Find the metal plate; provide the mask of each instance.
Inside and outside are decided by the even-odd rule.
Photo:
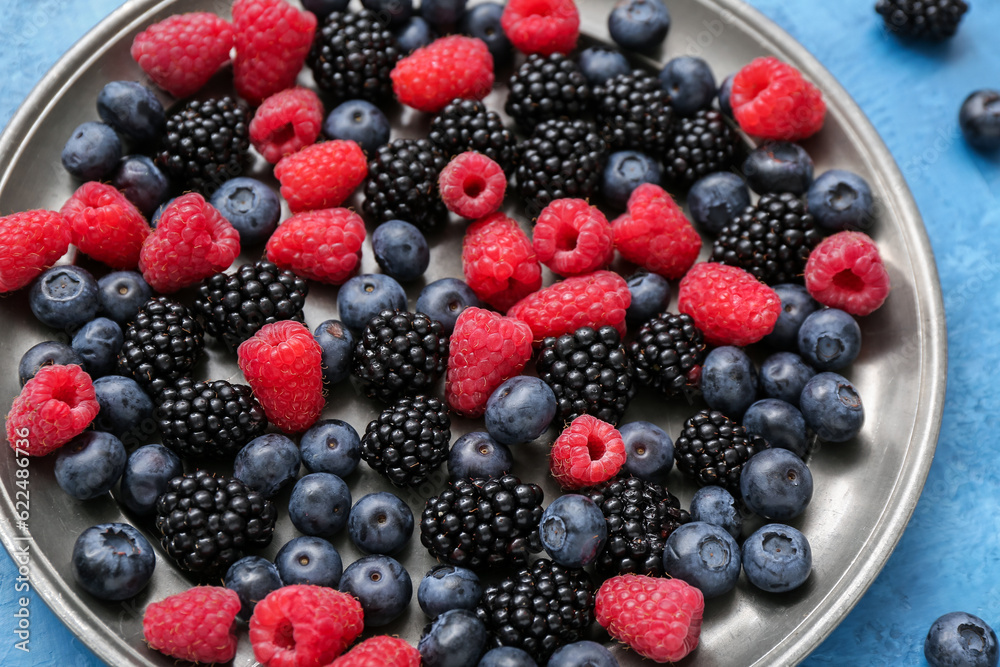
[[[874,233],[892,277],[893,291],[884,308],[861,321],[865,340],[861,356],[845,374],[859,386],[869,416],[861,435],[849,443],[822,447],[810,459],[816,490],[806,514],[793,522],[811,540],[815,570],[802,588],[785,595],[764,594],[742,580],[734,593],[708,603],[700,647],[682,665],[792,665],[806,656],[844,617],[875,578],[900,537],[919,497],[936,445],[945,393],[946,343],[942,300],[930,246],[910,192],[884,144],[851,98],[812,56],[774,24],[739,0],[667,0],[674,21],[664,51],[653,56],[653,63],[683,54],[705,57],[720,78],[759,55],[773,54],[796,65],[824,91],[830,109],[825,129],[805,145],[816,162],[816,174],[834,167],[850,169],[870,180],[879,202],[879,218]],[[127,53],[133,37],[146,25],[181,11],[206,10],[226,14],[229,3],[219,0],[136,0],[127,3],[91,32],[56,65],[24,103],[0,141],[0,213],[36,208],[59,209],[76,185],[58,163],[61,146],[77,123],[96,119],[96,92],[109,80],[144,78]],[[68,498],[53,481],[51,457],[30,461],[30,534],[14,528],[16,457],[5,447],[0,454],[1,537],[8,550],[29,545],[31,578],[38,593],[80,638],[110,665],[172,665],[174,661],[148,649],[142,641],[141,616],[145,605],[191,585],[160,551],[157,570],[147,590],[121,604],[96,602],[75,584],[68,569],[73,540],[84,528],[100,522],[129,520],[110,496],[84,503]],[[0,405],[9,406],[18,391],[16,364],[28,346],[55,336],[30,316],[24,290],[0,301],[0,319],[6,331],[0,339]],[[332,393],[324,416],[343,418],[362,432],[378,408],[345,383]],[[652,419],[676,437],[681,424],[698,406],[666,405],[648,395],[631,406],[625,420]],[[458,249],[462,227],[455,222],[433,240],[432,265],[425,281],[462,273]],[[549,501],[558,492],[543,473],[549,434],[515,451],[517,475],[544,484]],[[610,1],[580,3],[585,35],[607,42],[606,19]],[[335,289],[314,286],[305,315],[312,326],[335,314]],[[399,621],[376,631],[402,635],[415,643],[426,621],[415,601]],[[234,362],[214,346],[198,375],[215,378],[240,378]],[[415,537],[401,557],[416,585],[433,563]],[[394,117],[395,136],[414,136],[426,132],[426,116],[399,110]],[[355,496],[388,486],[363,464],[348,480]],[[443,485],[444,470],[423,488],[402,494],[418,515],[424,500]],[[269,558],[297,532],[283,515],[272,545],[261,554]],[[359,555],[343,533],[333,541],[348,564]],[[671,488],[686,505],[694,489],[674,473]],[[250,644],[244,634],[234,665],[254,665]],[[614,647],[623,665],[644,664],[633,653]],[[474,422],[456,420],[453,436],[478,428]],[[498,88],[487,101],[494,110],[502,107],[504,91]],[[367,246],[363,271],[378,271]],[[411,306],[423,283],[408,286]],[[259,247],[243,252],[244,261],[260,255]],[[266,167],[258,163],[250,174],[266,176]],[[287,502],[287,491],[276,499],[280,507]]]

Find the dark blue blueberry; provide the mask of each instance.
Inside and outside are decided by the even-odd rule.
[[[659,74],[662,87],[670,93],[673,107],[676,113],[682,116],[690,116],[702,109],[708,108],[717,94],[717,87],[713,73],[707,62],[700,58],[689,56],[680,56],[667,62]]]
[[[468,285],[464,281],[454,278],[443,278],[430,283],[423,288],[417,300],[415,310],[425,314],[429,317],[442,323],[446,334],[452,333],[459,314],[466,308],[472,306],[483,308],[483,304]]]
[[[147,438],[155,433],[157,426],[154,417],[154,405],[152,399],[133,378],[116,375],[108,375],[94,381],[95,396],[100,408],[94,424],[98,429],[112,433],[130,445],[135,441]]]
[[[56,266],[47,270],[32,283],[29,294],[29,304],[33,313],[40,322],[52,328],[73,330],[94,318],[100,307],[99,289],[96,281],[88,270],[75,266]]]
[[[122,346],[124,338],[121,327],[114,321],[105,317],[98,317],[83,325],[73,336],[71,345],[82,360],[84,370],[94,379],[114,373],[117,367],[117,358]]]
[[[743,172],[750,187],[758,194],[790,192],[796,195],[804,195],[812,184],[814,167],[812,159],[802,147],[795,143],[780,141],[768,141],[752,151],[743,163]]]
[[[835,169],[821,174],[811,185],[807,194],[808,209],[821,229],[833,232],[848,230],[869,230],[874,222],[874,200],[869,184],[861,177],[850,171]]]
[[[506,63],[513,56],[513,48],[502,27],[500,21],[505,5],[495,2],[484,2],[467,10],[462,18],[460,28],[461,33],[479,38],[485,42],[496,64]]]
[[[155,512],[157,499],[166,489],[169,480],[183,473],[182,463],[175,453],[160,444],[150,444],[138,448],[129,456],[122,476],[119,492],[119,499],[128,509],[140,516],[149,516]]]
[[[631,194],[639,185],[646,183],[658,184],[662,176],[662,171],[659,163],[643,153],[632,151],[618,151],[610,155],[603,172],[601,187],[602,193],[609,204],[617,209],[624,210]]]
[[[813,490],[813,479],[809,469],[799,456],[786,449],[777,447],[758,452],[745,464],[740,476],[740,489],[746,508],[770,521],[787,521],[800,515],[811,501]]]
[[[54,475],[59,486],[69,495],[78,500],[88,500],[106,494],[120,478],[125,468],[128,456],[124,446],[118,438],[109,433],[98,431],[86,431],[76,437],[59,449],[54,466]]]
[[[289,501],[288,513],[293,525],[303,534],[329,538],[333,536],[346,525],[351,505],[351,495],[348,486],[340,477],[327,473],[312,473],[302,477],[294,486]]]
[[[768,357],[762,362],[760,370],[760,387],[762,395],[768,398],[778,399],[797,407],[802,390],[810,379],[816,374],[816,370],[811,367],[797,354],[789,352],[778,352]]]
[[[661,0],[619,0],[608,17],[608,27],[611,38],[620,46],[627,49],[642,51],[652,50],[664,42],[671,23],[671,18],[667,8]]]
[[[625,56],[619,51],[600,46],[594,46],[583,50],[578,57],[578,63],[584,75],[592,86],[599,85],[620,74],[630,74],[632,68]]]
[[[742,422],[749,434],[762,436],[772,447],[781,448],[792,452],[800,458],[804,458],[808,450],[808,436],[805,420],[798,408],[786,401],[774,398],[767,398],[756,402],[747,409]]]
[[[300,448],[303,465],[311,472],[324,472],[344,478],[355,470],[360,460],[360,436],[354,427],[340,419],[328,419],[317,422],[303,434],[300,440]]]
[[[468,667],[476,664],[485,647],[487,639],[487,631],[485,625],[478,618],[474,612],[466,609],[454,609],[440,614],[424,631],[418,644],[422,667]]]
[[[345,10],[349,4],[349,0],[302,0],[302,5],[305,9],[314,13],[321,20],[325,18],[333,12],[340,12]]]
[[[421,0],[420,7],[420,14],[432,27],[443,32],[451,32],[464,16],[467,0]]]
[[[719,88],[718,94],[719,108],[728,117],[733,118],[733,110],[731,104],[731,94],[734,74],[729,74],[723,81]]]
[[[401,52],[407,54],[417,49],[428,45],[435,39],[435,35],[428,22],[421,17],[417,16],[413,16],[405,23],[395,28],[394,33]]]
[[[1000,91],[984,89],[972,93],[966,98],[961,107],[959,117],[959,123],[966,140],[970,145],[981,150],[990,151],[1000,148]]]
[[[281,434],[268,433],[251,440],[237,454],[234,461],[234,478],[241,481],[251,489],[259,492],[266,498],[272,497],[282,488],[293,481],[297,476],[301,461],[300,452],[294,441]]]
[[[695,521],[680,526],[670,534],[666,541],[663,553],[664,572],[674,578],[678,578],[701,590],[705,598],[718,597],[732,590],[738,581],[741,569],[740,547],[732,535],[721,527],[713,524]]]
[[[821,307],[819,303],[812,298],[804,286],[793,284],[780,284],[772,287],[781,300],[781,310],[772,332],[763,338],[763,342],[776,349],[798,351],[798,331],[806,318]]]
[[[354,337],[350,330],[338,320],[332,319],[320,324],[313,333],[321,348],[322,354],[322,366],[324,383],[328,385],[334,385],[347,378],[350,374],[355,344]]]
[[[451,565],[436,565],[423,578],[418,588],[417,595],[418,603],[425,614],[432,619],[447,611],[454,609],[474,610],[478,604],[483,592],[483,588],[479,578],[474,571]]]
[[[713,234],[718,234],[730,223],[732,219],[750,205],[750,194],[749,189],[741,177],[729,172],[717,172],[705,176],[694,183],[688,193],[687,202],[692,221],[703,229]]]
[[[657,425],[647,421],[634,421],[622,425],[619,430],[625,446],[626,460],[622,470],[636,477],[658,484],[664,484],[673,464],[673,444],[669,435]]]
[[[134,271],[115,271],[107,274],[98,280],[100,311],[103,315],[123,325],[133,320],[142,306],[152,295],[152,289],[139,273]]]
[[[19,380],[21,386],[36,375],[39,370],[43,367],[55,365],[67,365],[74,364],[82,367],[83,361],[74,349],[64,343],[53,341],[44,341],[33,346],[24,353],[20,360],[18,368]]]
[[[351,541],[365,553],[393,555],[399,553],[411,538],[414,528],[414,519],[412,511],[406,503],[395,495],[388,492],[369,493],[359,499],[352,508],[348,522],[348,530]]]
[[[723,487],[715,486],[705,486],[697,490],[691,500],[690,513],[693,520],[708,523],[721,527],[735,539],[739,538],[741,534],[743,521],[742,516],[731,493]]]
[[[388,143],[390,136],[390,124],[384,113],[374,105],[364,100],[351,100],[342,103],[329,113],[323,124],[323,132],[329,139],[354,140],[369,155],[373,155],[377,148]]]
[[[963,612],[950,612],[936,619],[928,631],[924,644],[924,655],[930,667],[997,667],[999,657],[997,637],[994,630],[979,617]]]
[[[340,287],[337,298],[338,309],[341,321],[354,333],[362,331],[370,319],[383,310],[407,310],[406,294],[401,285],[392,277],[382,274],[363,274],[350,279]]]
[[[599,643],[587,640],[583,640],[564,645],[554,652],[545,667],[618,667],[619,663],[609,650]]]
[[[97,98],[97,111],[102,120],[118,132],[140,144],[150,143],[162,136],[165,131],[165,115],[163,106],[152,90],[134,81],[112,81],[104,86]]]
[[[521,649],[510,646],[503,646],[487,651],[479,661],[476,667],[537,667],[537,664],[531,656]]]
[[[703,364],[701,378],[701,389],[706,403],[712,408],[721,412],[732,419],[739,420],[747,408],[756,400],[759,384],[758,373],[752,361],[741,348],[730,346],[722,346],[714,349],[707,355]]]
[[[108,176],[117,165],[122,156],[121,142],[117,134],[110,126],[100,122],[85,122],[76,128],[66,143],[61,154],[61,160],[65,169],[78,180],[84,181],[101,180]]]
[[[154,571],[156,560],[153,548],[146,538],[131,525],[123,523],[108,523],[95,525],[83,531],[74,544],[71,563],[74,578],[81,587],[95,597],[105,600],[119,601],[135,596],[146,586]]]
[[[450,449],[447,465],[451,480],[477,478],[500,477],[511,470],[513,463],[513,457],[509,448],[497,442],[486,432],[473,431],[465,434],[456,440]]]
[[[579,568],[584,567],[594,561],[606,542],[607,536],[607,522],[601,509],[587,496],[576,494],[565,494],[557,498],[544,510],[539,525],[539,536],[544,548],[554,562],[569,568]]]
[[[521,375],[508,379],[493,392],[488,400],[484,417],[486,429],[493,439],[504,445],[514,445],[529,442],[537,438],[547,430],[556,414],[557,401],[554,393],[550,386],[537,377]]]
[[[805,582],[811,572],[812,562],[811,548],[807,539],[799,530],[786,525],[773,523],[764,525],[752,534],[744,543],[742,549],[742,564],[748,580],[756,587],[768,592],[785,592],[797,588]]]
[[[137,207],[142,214],[148,218],[163,203],[167,200],[170,188],[169,182],[163,173],[149,157],[142,155],[128,155],[121,159],[112,177],[112,185],[123,193],[128,200]]]
[[[850,365],[860,353],[861,345],[861,329],[855,319],[847,312],[832,307],[809,314],[798,331],[798,343],[799,351],[805,361],[819,371],[840,370]]]
[[[808,426],[822,439],[831,442],[843,442],[851,439],[860,431],[864,423],[864,410],[860,396],[852,383],[842,376],[831,372],[823,372],[811,378],[804,388],[800,397],[799,406]]]
[[[670,283],[663,276],[643,270],[639,270],[626,280],[631,296],[631,302],[626,311],[626,321],[629,326],[638,328],[641,324],[653,317],[667,310],[671,295]]]
[[[284,585],[315,585],[336,588],[339,584],[343,570],[342,559],[335,547],[324,539],[312,536],[301,536],[292,539],[281,548],[275,558],[275,564]]]
[[[354,562],[344,570],[339,586],[339,590],[352,595],[358,599],[364,612],[364,623],[366,628],[385,626],[398,618],[408,606],[412,596],[412,584],[408,573],[398,561],[386,555],[368,555]]]
[[[264,558],[256,556],[247,556],[237,561],[230,566],[224,578],[224,586],[238,594],[241,604],[241,608],[238,617],[245,621],[249,619],[257,602],[261,600],[271,592],[283,586],[282,580],[275,565]]]
[[[252,245],[265,242],[276,228],[281,214],[280,200],[276,192],[259,180],[247,177],[239,177],[225,181],[212,195],[209,201],[230,223],[239,232],[241,245]]]
[[[399,220],[391,220],[379,225],[372,234],[371,241],[376,261],[384,272],[401,282],[411,281],[421,276],[429,266],[430,256],[428,244],[420,230],[410,223]]]

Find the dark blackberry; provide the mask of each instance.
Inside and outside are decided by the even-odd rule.
[[[604,164],[608,155],[608,147],[594,123],[578,119],[574,120],[551,120],[540,123],[530,137],[519,145],[520,158],[516,172],[518,192],[525,201],[530,217],[536,217],[547,204],[556,199],[565,198],[578,198],[587,199],[593,195],[601,181]]]
[[[749,436],[744,427],[717,411],[703,410],[684,422],[681,434],[674,443],[674,457],[679,471],[702,486],[723,486],[735,496],[740,497],[740,476],[743,466],[754,454],[769,447],[768,443],[757,435]]]
[[[512,132],[505,127],[500,117],[496,112],[490,111],[480,101],[456,99],[451,103],[432,121],[428,138],[435,145],[449,158],[466,151],[474,151],[482,153],[497,162],[506,172],[511,173],[516,157],[516,140]]]
[[[160,296],[149,299],[125,329],[123,343],[118,360],[121,373],[134,379],[155,395],[181,377],[188,375],[204,351],[204,336],[202,327],[187,307],[167,297]]]
[[[376,13],[366,8],[358,12],[332,12],[317,30],[306,62],[311,69],[318,88],[329,92],[340,101],[360,98],[373,101],[391,98],[392,93],[391,72],[401,55],[398,44],[392,32]]]
[[[634,339],[627,348],[635,378],[641,383],[653,387],[671,398],[682,394],[690,399],[696,394],[700,379],[701,366],[706,353],[703,333],[697,328],[689,315],[665,312],[652,318],[641,325]]]
[[[613,150],[628,149],[638,150],[657,157],[667,150],[670,134],[669,130],[673,116],[669,93],[663,88],[658,78],[640,70],[629,73],[616,75],[594,90],[596,117],[605,138]]]
[[[586,570],[566,568],[547,559],[542,558],[497,584],[487,587],[475,612],[491,634],[490,647],[511,646],[524,650],[540,664],[544,664],[555,650],[566,644],[586,639],[589,627],[594,622],[594,585]]]
[[[221,577],[233,563],[243,557],[245,549],[267,546],[271,541],[276,518],[275,506],[258,492],[251,490],[238,480],[202,470],[172,478],[156,504],[156,527],[161,535],[161,545],[181,569],[201,575],[205,579]]]
[[[371,468],[383,475],[397,487],[417,486],[424,482],[429,474],[447,458],[450,439],[450,420],[445,404],[439,398],[422,395],[401,397],[393,404],[382,411],[378,418],[369,423],[361,443],[361,456]]]
[[[230,383],[224,380],[197,382],[189,378],[181,378],[172,386],[166,388],[156,397],[157,417],[164,444],[184,458],[231,458],[249,441],[263,434],[268,424],[264,411],[248,386]]]
[[[875,6],[876,11],[882,16],[886,27],[889,31],[910,37],[937,40],[945,39],[954,35],[965,12],[970,8],[965,0],[878,0]]]
[[[274,264],[265,260],[244,264],[233,274],[219,273],[204,280],[199,287],[198,296],[193,305],[193,310],[200,318],[207,332],[223,341],[229,348],[234,349],[241,343],[251,337],[265,324],[283,320],[303,321],[302,311],[308,291],[308,282],[289,271],[280,269]]]
[[[155,160],[170,176],[178,190],[193,190],[208,196],[225,181],[243,174],[249,163],[249,132],[250,112],[246,103],[227,97],[188,101],[181,109],[167,116],[165,138]]]
[[[369,321],[355,346],[352,371],[361,381],[366,395],[389,402],[404,394],[416,394],[430,389],[444,371],[448,356],[448,338],[441,323],[421,313],[402,311],[384,310]]]
[[[730,127],[725,118],[718,110],[698,110],[692,117],[676,119],[673,124],[672,131],[663,159],[665,179],[686,188],[705,175],[715,172],[728,170],[736,161],[740,140],[735,131]]]
[[[547,55],[531,54],[512,76],[509,82],[509,93],[504,109],[524,131],[531,132],[540,122],[558,118],[571,119],[578,118],[588,111],[593,98],[589,83],[576,62],[559,53]]]
[[[536,365],[539,377],[551,387],[557,399],[557,422],[569,422],[583,414],[589,414],[614,425],[618,423],[635,393],[628,357],[617,330],[609,325],[596,330],[591,327],[583,327],[570,334],[543,339]]]
[[[379,147],[374,158],[370,160],[368,179],[364,187],[365,199],[362,206],[367,219],[375,224],[395,219],[405,220],[425,231],[441,225],[447,220],[447,210],[438,193],[438,176],[447,163],[447,158],[436,146],[426,139],[397,139],[387,145]]]
[[[530,553],[541,551],[538,526],[542,513],[543,491],[537,484],[523,483],[514,475],[505,475],[499,478],[462,479],[449,482],[447,487],[440,495],[430,498],[426,503],[420,520],[421,542],[435,558],[454,565],[474,569],[507,565],[526,565]]]

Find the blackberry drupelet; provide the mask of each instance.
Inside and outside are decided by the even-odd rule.
[[[376,13],[366,8],[358,12],[332,12],[317,30],[307,60],[317,85],[322,90],[330,92],[337,100],[343,101],[360,98],[371,101],[378,101],[392,97],[392,85],[390,73],[401,56],[400,48],[392,32]]]
[[[875,6],[876,11],[882,16],[887,30],[903,35],[918,38],[926,38],[936,40],[944,39],[954,35],[965,12],[970,8],[965,0],[878,0]]]
[[[233,563],[243,557],[245,549],[263,547],[271,543],[276,517],[275,506],[258,492],[250,490],[240,481],[221,475],[214,475],[202,470],[175,477],[169,481],[165,490],[156,503],[156,527],[161,535],[161,545],[181,569],[200,575],[206,580],[221,577]]]
[[[268,423],[262,407],[252,393],[250,387],[225,381],[196,382],[189,378],[181,378],[174,384],[164,389],[156,398],[158,423],[164,444],[183,458],[231,458],[249,441],[264,433]]]
[[[250,111],[246,103],[227,97],[188,101],[181,109],[167,116],[165,138],[155,161],[167,172],[179,190],[193,190],[208,196],[226,181],[243,174],[249,163],[249,133]]]
[[[531,54],[512,76],[509,83],[509,92],[505,107],[506,113],[511,116],[522,130],[530,132],[541,122],[557,118],[572,119],[581,117],[590,109],[592,93],[589,83],[576,62],[559,53],[546,56]]]
[[[382,411],[378,418],[369,423],[361,443],[361,456],[371,468],[383,475],[397,487],[419,486],[434,469],[447,458],[450,439],[450,420],[446,406],[439,398],[423,395],[400,397],[396,402]]]
[[[504,126],[500,117],[496,112],[488,111],[481,101],[456,99],[451,103],[432,121],[428,138],[435,145],[449,158],[466,151],[474,151],[484,154],[498,163],[507,173],[511,173],[517,154],[517,144],[513,133]]]
[[[153,395],[158,393],[179,378],[188,375],[204,351],[204,336],[202,326],[187,307],[167,297],[159,296],[147,301],[133,320],[125,327],[123,344],[118,359],[121,374],[133,378]]]
[[[755,454],[770,447],[761,437],[748,435],[744,427],[717,411],[703,410],[684,422],[681,434],[674,443],[674,455],[677,468],[686,476],[702,486],[714,485],[724,487],[736,497],[740,497],[740,477],[744,464]]]
[[[618,74],[594,90],[597,122],[612,150],[631,149],[638,150],[650,155],[659,156],[667,150],[670,137],[670,127],[673,116],[669,93],[663,88],[658,78],[640,70],[636,70],[628,74]]]
[[[542,548],[538,534],[538,525],[543,512],[542,504],[544,495],[542,489],[536,484],[522,483],[515,475],[505,475],[499,478],[462,479],[449,482],[447,488],[439,495],[427,501],[420,520],[421,542],[433,556],[447,563],[472,569],[510,565],[526,565],[530,553],[538,553]]]
[[[695,325],[690,315],[665,312],[652,318],[641,325],[634,339],[627,348],[635,378],[641,383],[653,387],[669,397],[684,395],[690,400],[697,392],[700,381],[701,365],[707,352],[703,334]]]
[[[767,284],[802,282],[806,262],[811,251],[822,238],[804,201],[792,193],[772,193],[762,195],[755,206],[748,206],[722,229],[714,243],[712,261],[740,267]]]
[[[566,644],[585,639],[594,620],[594,585],[586,570],[566,568],[542,557],[513,575],[486,589],[476,610],[477,615],[491,634],[491,646],[512,646],[523,650],[543,665],[555,650]]]
[[[589,198],[595,193],[601,181],[603,168],[608,156],[608,146],[594,123],[577,119],[573,120],[551,120],[540,123],[530,137],[519,145],[520,158],[516,173],[518,192],[525,201],[530,217],[535,218],[547,204],[556,199],[565,198]]]
[[[369,174],[364,188],[365,198],[362,207],[367,219],[375,224],[395,219],[404,220],[424,231],[440,226],[447,220],[448,212],[438,193],[438,179],[440,172],[447,164],[447,158],[436,146],[426,139],[399,139],[378,148],[374,157],[369,163]]]
[[[369,321],[355,346],[352,371],[361,381],[366,395],[389,402],[404,394],[414,394],[430,390],[444,371],[448,357],[448,338],[441,323],[421,313],[402,311],[384,310]]]
[[[663,158],[665,180],[672,182],[686,189],[703,176],[720,171],[726,171],[735,163],[740,142],[739,137],[718,110],[698,110],[692,117],[676,119],[672,126],[672,134]]]
[[[283,320],[303,321],[302,311],[308,291],[308,282],[289,271],[280,269],[274,264],[265,260],[244,264],[233,274],[219,273],[204,280],[200,285],[193,309],[202,321],[207,332],[223,341],[230,349],[235,349],[244,341],[251,337],[265,324]]]

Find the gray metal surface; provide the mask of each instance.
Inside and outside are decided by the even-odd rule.
[[[822,447],[810,460],[816,492],[807,512],[793,523],[811,540],[815,570],[802,589],[783,595],[764,594],[742,580],[734,593],[708,603],[700,648],[681,664],[702,666],[795,664],[809,653],[844,617],[878,574],[902,533],[919,497],[936,445],[945,390],[946,346],[943,306],[931,250],[915,204],[888,151],[858,107],[818,62],[774,24],[738,0],[667,0],[674,21],[664,51],[652,57],[658,62],[683,53],[707,58],[720,79],[758,55],[773,54],[796,65],[824,91],[830,109],[825,129],[805,145],[816,161],[816,174],[834,166],[854,170],[869,180],[880,202],[875,236],[890,271],[894,290],[883,309],[861,321],[865,340],[861,356],[845,373],[858,385],[869,417],[861,435],[852,442]],[[116,79],[143,79],[127,52],[133,36],[148,24],[180,11],[207,10],[226,13],[228,2],[208,0],[137,0],[127,3],[78,43],[51,71],[23,105],[0,140],[0,213],[37,208],[59,209],[76,186],[59,164],[59,151],[73,127],[85,120],[96,120],[95,96],[105,82]],[[97,522],[129,520],[110,496],[84,503],[69,498],[55,484],[51,458],[30,461],[30,568],[34,587],[77,635],[110,665],[171,665],[174,661],[144,647],[140,619],[145,605],[191,585],[159,551],[156,573],[148,588],[135,599],[120,604],[96,602],[74,584],[68,568],[73,539],[84,529]],[[16,363],[29,346],[54,335],[30,316],[25,291],[0,300],[0,406],[6,411],[17,392]],[[14,527],[16,459],[7,447],[0,448],[0,537],[9,550],[26,534]],[[345,419],[361,432],[378,408],[345,383],[331,395],[324,416]],[[673,436],[696,407],[663,403],[648,395],[631,406],[624,420],[647,419],[657,422]],[[425,281],[461,273],[459,250],[461,226],[454,222],[433,241],[432,264]],[[545,486],[547,501],[558,493],[545,474],[544,458],[552,433],[515,451],[515,473]],[[607,42],[606,18],[611,2],[580,3],[585,34]],[[335,313],[335,289],[314,286],[305,314],[311,327]],[[398,634],[416,643],[425,622],[415,600],[401,620],[377,631]],[[433,563],[416,536],[401,557],[416,585]],[[210,348],[210,359],[198,371],[202,377],[239,378],[238,367],[217,348]],[[414,136],[426,131],[426,117],[403,110],[394,115],[395,136]],[[355,496],[388,486],[363,464],[348,481]],[[402,495],[418,515],[424,499],[441,488],[444,470],[423,488]],[[270,558],[296,532],[283,514],[273,544],[261,554]],[[674,472],[671,487],[686,505],[694,490]],[[359,555],[344,534],[333,540],[348,564]],[[235,666],[254,665],[250,644],[244,634]],[[624,666],[645,664],[632,653],[617,646],[614,650]],[[478,427],[474,422],[456,420],[453,437]],[[496,90],[487,101],[493,109],[502,109],[503,90]],[[366,245],[363,270],[378,270]],[[243,252],[243,260],[260,256],[259,247]],[[412,304],[423,282],[409,288]],[[266,169],[257,164],[250,175],[266,175]],[[280,508],[287,500],[287,492],[276,498]]]

